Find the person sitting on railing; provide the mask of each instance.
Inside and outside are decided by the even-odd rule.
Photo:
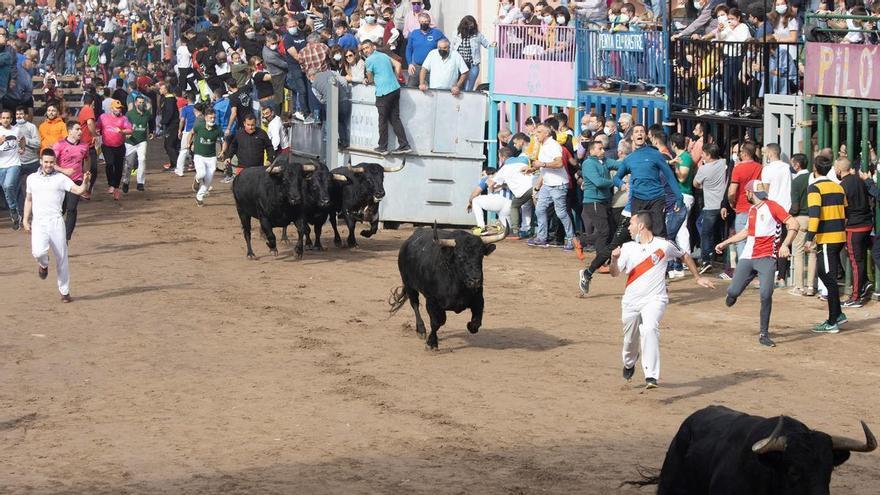
[[[862,33],[863,21],[857,20],[847,19],[847,27],[849,30],[841,41],[841,43],[850,44],[861,44],[865,42],[865,38]],[[861,6],[857,6],[850,10],[850,15],[857,16],[867,16],[868,14],[867,10]]]
[[[588,29],[601,29],[606,25],[608,17],[608,3],[604,0],[582,0],[580,1],[570,1],[569,6],[573,11],[577,17],[581,19],[585,22]]]
[[[523,13],[515,4],[515,0],[499,0],[499,8],[498,15],[492,24],[501,25],[513,24],[515,23],[523,18]]]

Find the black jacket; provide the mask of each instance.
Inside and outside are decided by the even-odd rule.
[[[273,147],[271,140],[268,135],[264,130],[257,128],[253,134],[248,134],[243,128],[238,130],[232,142],[228,151],[227,156],[234,155],[238,157],[238,167],[244,168],[260,166],[264,166],[264,152],[268,157],[268,163],[272,163],[275,159],[276,153]]]
[[[160,121],[164,128],[168,128],[175,125],[179,125],[179,120],[180,118],[175,95],[168,94],[163,97],[160,97],[159,109]]]
[[[871,227],[873,224],[873,217],[869,199],[868,189],[864,181],[855,173],[851,173],[841,179],[840,185],[842,186],[845,192],[847,200],[846,215],[847,221],[846,228],[865,227]]]

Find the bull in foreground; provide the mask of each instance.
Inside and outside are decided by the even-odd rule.
[[[397,172],[403,169],[406,163],[405,157],[399,167],[388,167],[375,163],[364,163],[351,167],[339,167],[332,170],[334,183],[330,191],[331,200],[335,211],[332,215],[337,212],[343,215],[348,228],[347,247],[357,247],[354,231],[356,221],[360,219],[370,224],[369,230],[361,230],[360,235],[369,238],[377,232],[379,220],[378,210],[379,204],[385,195],[384,184],[384,174]],[[331,222],[334,232],[334,243],[338,246],[342,245],[336,223],[336,219],[332,217]],[[323,224],[319,217],[314,223],[316,228],[316,237],[320,237],[320,229]]]
[[[426,331],[419,309],[419,293],[424,294],[431,327],[431,331],[426,340],[427,349],[438,349],[437,331],[446,321],[446,311],[462,312],[466,309],[471,309],[471,319],[466,326],[470,333],[477,333],[481,325],[484,306],[483,289],[483,258],[495,250],[495,243],[504,239],[507,234],[507,230],[493,235],[476,236],[464,231],[439,231],[435,224],[433,228],[419,228],[401,246],[398,258],[398,264],[403,286],[393,290],[389,302],[392,314],[397,312],[408,299],[415,313],[417,334],[425,337]]]
[[[247,256],[250,260],[255,258],[251,242],[251,218],[257,218],[269,249],[273,255],[277,255],[276,237],[273,232],[273,227],[284,227],[294,222],[300,235],[300,242],[295,251],[297,259],[302,257],[302,245],[303,217],[302,212],[304,175],[314,173],[317,167],[313,164],[304,164],[293,161],[288,153],[278,156],[270,167],[246,167],[234,180],[232,190],[247,249]],[[329,200],[325,191],[325,202]]]
[[[658,484],[658,495],[828,495],[832,469],[848,460],[851,452],[870,452],[876,449],[877,441],[865,422],[861,423],[865,436],[864,442],[848,438],[835,436],[811,429],[799,421],[787,416],[767,418],[745,414],[722,406],[710,406],[694,413],[685,420],[670,445],[659,477],[629,483],[639,485]]]

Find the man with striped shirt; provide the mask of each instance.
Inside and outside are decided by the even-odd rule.
[[[814,326],[811,331],[818,333],[838,333],[840,324],[847,322],[846,314],[842,313],[837,278],[841,251],[846,241],[845,231],[847,199],[843,188],[826,177],[832,167],[832,160],[823,155],[815,156],[813,172],[816,181],[808,187],[807,199],[809,219],[805,247],[807,251],[817,250],[818,276],[827,289],[829,313],[828,319]]]
[[[788,258],[790,254],[790,247],[799,227],[797,220],[790,215],[785,207],[769,199],[765,184],[759,179],[749,181],[744,189],[747,200],[752,205],[747,212],[746,226],[741,230],[715,247],[717,253],[722,254],[729,245],[745,241],[743,250],[737,261],[736,268],[727,295],[726,304],[729,308],[734,305],[737,299],[757,274],[760,284],[760,321],[759,344],[769,347],[776,347],[769,335],[769,325],[777,264],[777,247],[779,258]],[[787,232],[780,248],[776,243],[781,225],[785,225]]]

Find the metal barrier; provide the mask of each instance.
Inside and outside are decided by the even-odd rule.
[[[667,85],[667,66],[665,33],[661,31],[637,31],[615,32],[580,28],[578,32],[578,80],[580,90],[587,90],[595,88],[608,82],[622,83],[630,85],[665,89]]]
[[[803,97],[796,95],[786,95],[766,94],[764,100],[763,140],[761,140],[764,144],[775,143],[780,146],[782,153],[782,158],[787,161],[793,155],[797,153],[804,153],[808,148],[808,142],[805,144],[802,138],[803,134],[799,125],[803,112]]]
[[[877,27],[880,23],[880,16],[842,14],[827,12],[806,12],[805,17],[805,34],[808,41],[839,43],[844,41],[844,38],[848,38],[847,43],[864,43],[877,44],[880,40],[880,32]]]
[[[671,43],[672,77],[670,96],[672,111],[692,111],[718,114],[723,117],[737,117],[756,120],[762,117],[763,110],[760,101],[765,94],[797,94],[800,90],[802,78],[797,64],[804,46],[800,43],[718,42],[688,39],[678,39]]]
[[[495,53],[496,59],[531,60],[539,60],[557,62],[574,62],[576,53],[576,46],[575,42],[576,32],[573,26],[525,25],[497,25],[496,30],[496,37],[497,47]]]

